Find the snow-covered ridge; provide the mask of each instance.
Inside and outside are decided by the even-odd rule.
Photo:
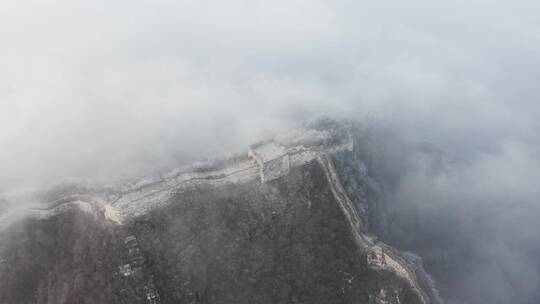
[[[354,144],[352,137],[351,126],[333,124],[331,125],[325,125],[324,128],[308,129],[299,129],[286,133],[277,135],[271,139],[257,143],[251,146],[248,152],[248,156],[258,164],[260,181],[264,183],[288,174],[290,168],[300,166],[315,159],[322,154],[345,150],[352,151]]]
[[[246,182],[252,180],[256,177],[257,167],[251,160],[247,159],[237,164],[216,171],[204,172],[188,172],[180,174],[172,178],[164,179],[163,180],[125,193],[121,193],[115,197],[111,198],[110,204],[116,208],[124,219],[128,219],[146,214],[148,211],[166,204],[173,195],[198,184],[219,185],[227,183],[237,183]]]
[[[73,208],[77,208],[83,211],[102,216],[115,223],[121,223],[145,214],[154,209],[169,203],[172,196],[190,189],[198,185],[213,186],[218,186],[230,183],[236,184],[255,181],[268,182],[288,174],[290,169],[311,162],[321,155],[346,150],[351,151],[353,147],[352,126],[330,120],[322,120],[308,126],[277,135],[252,145],[244,155],[204,167],[191,166],[183,171],[177,170],[159,179],[144,179],[134,184],[119,188],[115,191],[108,190],[103,192],[95,191],[76,193],[58,197],[53,201],[49,202],[46,207],[27,208],[13,211],[19,214],[40,218],[46,218]]]
[[[0,231],[7,227],[18,220],[25,218],[42,219],[47,219],[72,210],[76,210],[84,212],[92,216],[97,219],[103,219],[114,224],[121,224],[121,219],[116,209],[110,205],[98,195],[83,194],[79,195],[68,195],[52,202],[47,206],[36,204],[27,205],[10,209],[0,217]]]
[[[151,210],[169,203],[172,196],[199,185],[212,186],[218,186],[230,183],[236,184],[253,181],[268,182],[288,174],[290,169],[307,163],[315,159],[323,153],[330,153],[343,150],[352,150],[353,144],[351,128],[340,123],[333,123],[325,126],[318,125],[302,128],[278,135],[253,145],[242,155],[232,158],[211,163],[196,164],[182,169],[178,169],[160,178],[145,178],[135,183],[117,188],[107,188],[102,191],[94,189],[77,188],[69,191],[69,194],[57,194],[44,206],[40,203],[33,207],[26,204],[21,208],[11,210],[6,216],[45,218],[76,208],[88,213],[105,217],[115,223],[121,223],[145,214]]]
[[[244,154],[226,159],[207,162],[199,162],[183,168],[177,169],[159,177],[147,177],[136,182],[119,186],[94,187],[87,188],[85,183],[79,185],[75,182],[57,185],[58,189],[53,188],[51,193],[38,194],[30,199],[24,197],[23,201],[34,200],[48,203],[31,204],[23,203],[18,207],[2,213],[0,217],[27,216],[42,218],[50,217],[73,208],[77,208],[86,212],[98,213],[113,222],[120,223],[145,214],[151,210],[167,204],[172,196],[185,191],[197,185],[216,186],[232,183],[244,183],[253,181],[268,182],[288,174],[290,169],[313,161],[321,154],[353,149],[352,126],[331,120],[320,120],[305,127],[276,135],[271,138],[251,145]]]
[[[267,182],[288,174],[291,168],[303,165],[315,159],[323,153],[330,153],[343,150],[352,150],[353,146],[351,127],[340,124],[334,124],[330,126],[317,126],[317,128],[309,128],[297,129],[284,134],[280,134],[269,139],[252,145],[244,157],[224,164],[215,170],[197,171],[189,171],[177,174],[149,184],[123,192],[109,199],[108,203],[118,210],[121,220],[126,220],[143,215],[155,208],[168,204],[172,196],[194,186],[200,185],[217,186],[229,183],[243,183],[259,179],[262,182]]]

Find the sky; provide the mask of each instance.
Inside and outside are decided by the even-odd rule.
[[[269,1],[103,0],[2,0],[0,6],[0,194],[44,188],[64,179],[78,179],[104,184],[162,172],[198,160],[244,151],[250,143],[273,133],[291,128],[320,115],[375,122],[402,140],[431,143],[462,162],[446,174],[433,174],[421,165],[405,173],[395,192],[405,203],[423,207],[425,218],[454,209],[450,218],[460,221],[461,233],[485,234],[486,239],[495,238],[496,254],[485,254],[493,262],[474,274],[482,279],[497,277],[503,299],[510,296],[508,280],[527,289],[522,294],[529,295],[539,286],[540,274],[526,263],[534,257],[524,244],[539,241],[537,232],[539,163],[540,71],[540,2],[529,0],[388,1],[306,0]],[[490,220],[471,216],[491,207]],[[504,265],[492,273],[487,269],[497,263]],[[477,287],[487,293],[489,284]],[[500,227],[516,228],[499,232]]]
[[[540,76],[540,29],[536,13],[540,7],[536,1],[455,1],[449,3],[416,0],[412,1],[239,1],[132,1],[7,0],[0,3],[0,148],[0,189],[6,191],[17,188],[38,187],[63,178],[79,178],[105,182],[143,175],[200,159],[242,150],[252,141],[322,115],[389,122],[411,136],[424,140],[437,140],[450,150],[481,144],[494,149],[503,142],[507,144],[537,141],[538,93],[535,80]]]

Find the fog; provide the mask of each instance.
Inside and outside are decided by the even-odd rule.
[[[4,0],[0,5],[0,194],[44,188],[67,178],[105,184],[161,172],[201,159],[242,151],[250,142],[321,116],[351,119],[375,125],[391,152],[384,157],[387,163],[408,163],[396,176],[391,192],[399,207],[414,209],[421,227],[433,222],[439,230],[432,237],[455,235],[452,245],[467,247],[482,263],[473,263],[460,289],[475,303],[532,303],[540,287],[538,203],[540,102],[537,81],[540,76],[540,3],[536,1],[356,1],[291,0],[287,1],[204,1],[134,0],[130,1]],[[430,169],[431,163],[414,154],[401,155],[400,146],[417,142],[430,143],[452,161],[442,171]],[[414,242],[404,242],[403,246],[415,247]]]

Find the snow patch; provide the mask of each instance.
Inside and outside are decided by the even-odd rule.
[[[104,204],[104,214],[105,218],[117,224],[121,224],[121,221],[120,216],[117,210],[112,206],[108,204]]]

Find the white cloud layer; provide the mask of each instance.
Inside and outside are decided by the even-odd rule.
[[[39,184],[64,177],[80,177],[104,181],[144,174],[204,157],[237,150],[268,131],[289,127],[305,119],[324,114],[362,119],[369,116],[395,125],[411,136],[434,141],[453,149],[469,145],[496,148],[501,142],[537,142],[539,105],[536,81],[540,75],[540,25],[536,13],[540,7],[537,1],[454,1],[443,3],[424,0],[403,1],[327,1],[323,0],[261,1],[167,1],[124,1],[8,0],[0,3],[0,107],[0,189]]]

